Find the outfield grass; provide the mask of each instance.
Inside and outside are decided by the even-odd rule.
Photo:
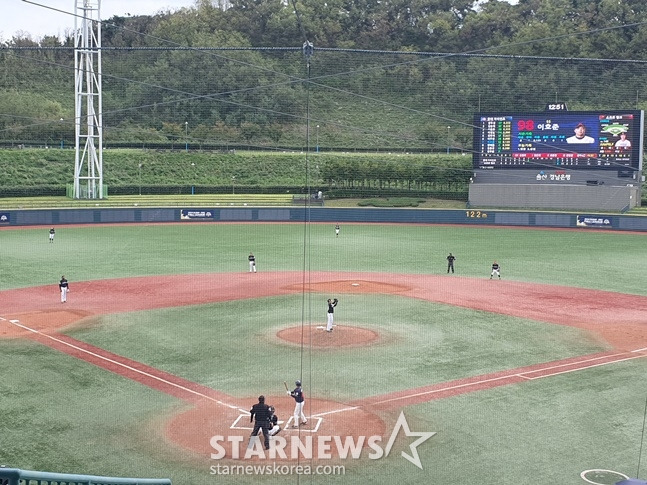
[[[171,224],[151,225],[60,227],[54,244],[47,243],[47,228],[0,229],[0,290],[56,283],[63,273],[72,282],[102,278],[124,278],[138,275],[246,272],[249,250],[257,255],[259,271],[310,270],[445,274],[447,252],[455,253],[457,275],[488,278],[492,259],[500,261],[504,279],[584,287],[647,295],[647,247],[641,234],[506,228],[347,224],[337,239],[332,224]],[[600,467],[634,474],[638,457],[647,383],[645,361],[640,359],[406,407],[407,419],[412,429],[439,432],[419,450],[426,469],[422,472],[395,453],[386,459],[350,466],[345,477],[302,477],[303,483],[402,484],[426,482],[446,485],[518,483],[581,485],[580,471]],[[296,477],[229,478],[209,476],[208,464],[162,442],[162,418],[186,406],[178,400],[33,342],[0,340],[3,363],[0,446],[1,463],[16,467],[111,475],[171,477],[174,484],[249,483],[297,483]],[[308,354],[304,370],[310,395],[344,402],[378,394],[600,351],[607,347],[585,331],[395,296],[375,295],[344,295],[337,320],[376,329],[390,338],[370,349],[327,349]],[[96,317],[92,325],[67,331],[75,338],[235,396],[248,396],[296,374],[302,361],[300,349],[273,341],[269,336],[289,322],[299,325],[303,314],[301,295],[293,295]],[[322,321],[321,294],[312,294],[313,311],[306,310],[306,319]]]
[[[54,244],[48,244],[47,228],[29,228],[0,231],[0,243],[3,255],[0,265],[0,289],[5,289],[56,283],[63,273],[72,281],[159,274],[227,272],[246,271],[249,251],[256,254],[259,271],[303,270],[305,257],[308,269],[320,271],[368,271],[398,273],[442,274],[446,272],[446,255],[451,251],[457,258],[455,265],[458,275],[488,277],[492,261],[499,261],[505,279],[601,289],[643,295],[647,294],[647,247],[644,234],[487,227],[413,226],[362,224],[342,224],[340,238],[335,238],[333,224],[312,224],[306,228],[301,224],[185,224],[94,226],[79,228],[58,228]]]

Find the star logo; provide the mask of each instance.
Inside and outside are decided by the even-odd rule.
[[[401,411],[400,415],[395,425],[392,433],[385,448],[385,456],[388,456],[394,443],[396,438],[399,433],[400,429],[403,429],[406,436],[415,436],[420,437],[409,445],[412,454],[410,455],[402,451],[401,455],[420,469],[423,469],[417,449],[418,446],[436,434],[436,432],[412,432],[409,427],[403,411]]]

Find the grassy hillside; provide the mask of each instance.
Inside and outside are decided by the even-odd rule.
[[[190,149],[171,151],[124,149],[108,149],[103,152],[104,183],[109,186],[191,185],[237,187],[318,186],[338,185],[343,182],[342,177],[352,176],[348,170],[354,167],[383,167],[393,172],[397,169],[404,174],[413,167],[454,167],[467,171],[471,169],[469,158],[457,155],[423,154],[349,153],[259,152],[255,151],[209,152]],[[73,182],[74,166],[74,150],[52,148],[48,149],[0,150],[0,172],[4,174],[0,182],[0,189],[49,185],[62,186]],[[380,174],[372,170],[374,178],[387,178],[389,174]],[[346,174],[339,173],[335,167],[344,165]],[[358,187],[375,185],[373,181],[367,180]]]

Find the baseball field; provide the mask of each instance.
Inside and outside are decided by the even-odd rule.
[[[626,476],[646,478],[647,457],[644,424],[647,406],[647,234],[603,231],[381,224],[343,224],[338,238],[332,224],[265,224],[188,223],[56,227],[55,243],[48,243],[48,227],[0,228],[0,350],[3,379],[0,383],[0,465],[64,473],[171,478],[178,485],[228,483],[475,484],[612,484]],[[290,455],[270,458],[257,446],[249,457],[235,457],[233,444],[219,457],[213,437],[243,436],[240,448],[244,454],[251,429],[247,412],[263,393],[285,426],[291,424],[294,401],[284,390],[303,380],[308,424],[278,433],[286,442],[314,440],[314,458]],[[325,333],[327,298],[339,298],[333,333]],[[337,444],[379,436],[376,448],[365,442],[346,456]],[[71,289],[66,303],[60,303],[58,281],[65,274]],[[456,255],[455,274],[447,274],[447,254]],[[489,279],[493,261],[501,265],[501,279]],[[255,254],[258,273],[250,273],[246,256]],[[319,437],[330,437],[329,451]]]

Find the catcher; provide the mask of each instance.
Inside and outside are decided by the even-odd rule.
[[[268,420],[269,422],[268,429],[268,433],[270,437],[274,436],[279,433],[281,429],[278,423],[278,418],[275,413],[275,407],[269,404],[268,408],[269,416]],[[260,427],[256,434],[256,435],[260,434],[261,430]]]
[[[269,405],[270,416],[270,420],[269,418],[270,423],[269,436],[274,436],[279,433],[281,429],[278,423],[278,418],[275,413],[275,409],[274,406]]]
[[[333,298],[335,299],[328,299],[327,301],[328,305],[327,316],[327,324],[326,331],[329,332],[333,332],[334,310],[338,303],[338,298]]]
[[[258,403],[252,406],[250,413],[250,422],[254,422],[254,427],[250,439],[258,435],[259,431],[263,432],[265,449],[270,449],[269,438],[269,433],[271,422],[270,406],[265,403],[265,396],[261,395],[258,399]]]

